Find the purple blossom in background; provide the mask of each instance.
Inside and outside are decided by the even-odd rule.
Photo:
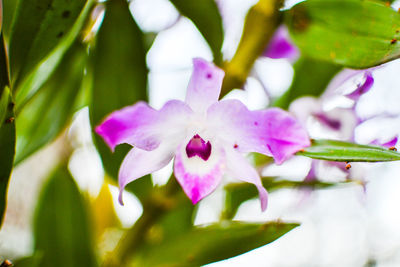
[[[159,110],[155,110],[142,101],[112,113],[97,127],[96,131],[113,150],[118,144],[127,143],[134,146],[124,159],[119,171],[120,201],[122,205],[122,193],[125,186],[129,183],[143,176],[158,170],[165,166],[174,158],[174,175],[186,194],[194,204],[215,190],[221,181],[224,174],[255,185],[259,192],[262,210],[266,210],[267,202],[267,193],[255,168],[242,155],[251,152],[258,152],[274,158],[278,165],[296,152],[311,144],[307,133],[300,123],[286,112],[276,108],[266,110],[250,111],[244,104],[237,100],[218,100],[224,75],[223,71],[212,64],[200,59],[193,59],[194,70],[189,84],[185,101],[173,100],[169,101]]]
[[[273,36],[270,41],[266,50],[264,51],[263,56],[275,59],[285,58],[293,62],[298,58],[300,53],[298,49],[295,44],[291,41],[289,33],[287,28],[283,25],[278,28]]]

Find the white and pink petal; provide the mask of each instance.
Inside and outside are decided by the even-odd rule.
[[[152,150],[158,147],[163,140],[173,137],[178,138],[184,138],[186,127],[185,123],[189,118],[193,112],[188,105],[181,101],[175,100],[171,100],[164,105],[161,110],[157,111],[149,106],[144,102],[140,102],[132,106],[129,106],[112,113],[95,129],[96,133],[100,135],[113,151],[118,144],[126,143],[144,150]]]
[[[194,138],[190,138],[185,141],[177,150],[174,163],[174,175],[186,194],[191,200],[193,204],[195,204],[215,190],[220,183],[225,171],[225,154],[223,150],[212,144],[207,145],[209,141],[205,142],[204,148],[204,152],[200,152],[196,150],[191,150],[196,152],[192,154],[187,152],[187,148],[190,144],[190,140]],[[210,153],[207,152],[210,146]],[[206,153],[206,157],[201,156]]]
[[[287,112],[280,109],[275,108],[259,111],[249,111],[246,106],[237,100],[225,100],[212,105],[209,109],[207,114],[210,125],[218,135],[218,138],[228,145],[228,147],[243,153],[252,152],[257,152],[274,157],[275,161],[279,164],[298,151],[310,145],[310,141],[307,132],[297,120]]]
[[[132,148],[126,156],[123,161],[120,167],[118,180],[120,190],[119,201],[123,206],[122,194],[124,189],[127,184],[135,180],[160,169],[167,165],[173,158],[177,145],[176,143],[163,142],[162,144],[152,151],[148,151],[136,148]]]
[[[226,157],[227,175],[235,179],[238,179],[245,182],[254,184],[258,190],[261,206],[262,211],[266,210],[268,202],[268,195],[267,191],[263,186],[259,175],[254,167],[238,152],[233,149],[229,149],[226,153]]]
[[[214,65],[214,64],[199,58],[193,59],[193,71],[188,87],[185,101],[194,111],[198,113],[202,113],[206,111],[208,107],[218,101],[221,90],[222,83],[224,75],[224,71]]]

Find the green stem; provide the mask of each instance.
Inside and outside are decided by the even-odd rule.
[[[259,2],[250,9],[246,17],[242,37],[237,50],[231,61],[224,64],[223,68],[225,72],[225,77],[220,97],[222,97],[228,93],[233,89],[238,88],[242,88],[257,58],[263,53],[267,46],[270,39],[281,21],[279,9],[282,4],[282,0],[259,0]]]
[[[166,186],[155,189],[147,201],[144,202],[143,207],[143,214],[133,227],[128,230],[118,243],[114,251],[108,254],[102,266],[105,267],[118,267],[127,266],[130,260],[143,242],[144,242],[147,234],[154,224],[158,222],[161,217],[178,206],[177,200],[178,202],[177,194],[181,190],[174,176],[172,176]]]

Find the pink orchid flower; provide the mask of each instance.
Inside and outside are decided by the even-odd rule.
[[[260,177],[256,170],[242,155],[251,152],[257,152],[273,157],[278,165],[296,152],[311,144],[307,133],[297,120],[284,111],[276,108],[265,110],[251,111],[238,100],[226,100],[218,101],[224,74],[222,70],[212,64],[200,59],[193,59],[194,69],[188,88],[185,102],[178,100],[172,100],[168,102],[159,110],[155,110],[142,101],[112,113],[96,128],[96,132],[100,135],[112,150],[119,144],[126,143],[134,146],[125,158],[119,170],[120,203],[122,204],[122,193],[125,186],[129,183],[143,176],[158,170],[165,166],[174,158],[174,175],[188,197],[195,204],[215,190],[220,183],[224,174],[255,185],[259,192],[262,211],[267,208],[267,191],[262,185]]]

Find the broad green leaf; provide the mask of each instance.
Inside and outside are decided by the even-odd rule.
[[[78,0],[74,1],[64,0],[38,0],[34,1],[28,0],[19,0],[13,23],[10,41],[10,56],[11,74],[13,85],[19,79],[18,76],[24,77],[29,72],[56,47],[60,41],[72,27],[85,4],[86,0]]]
[[[82,30],[93,7],[95,0],[87,0],[86,4],[70,31],[66,32],[60,40],[55,48],[46,55],[29,73],[19,80],[20,81],[18,85],[14,83],[13,91],[15,91],[14,97],[16,101],[16,109],[20,110],[26,103],[41,87],[51,75],[65,54],[74,42],[76,42]]]
[[[215,63],[218,64],[222,63],[222,56],[221,51],[223,40],[223,32],[222,19],[217,6],[216,2],[213,0],[198,0],[194,1],[180,0],[170,0],[178,10],[181,14],[191,19],[196,26],[204,37],[208,43],[212,51]]]
[[[92,98],[90,108],[92,126],[94,127],[100,124],[105,117],[112,112],[139,101],[147,99],[147,76],[148,72],[145,59],[146,51],[143,42],[143,34],[132,17],[126,0],[111,0],[106,2],[105,7],[106,8],[103,22],[96,37],[96,41],[91,60],[91,70],[93,79],[92,90]],[[131,147],[128,145],[119,145],[113,154],[100,137],[95,134],[95,142],[101,155],[104,166],[109,175],[116,179],[119,167],[124,157]],[[144,187],[152,187],[151,181],[148,176],[147,177],[137,180],[136,184],[143,184]],[[135,188],[132,184],[128,188]]]
[[[89,221],[87,207],[88,203],[85,202],[65,165],[55,171],[52,176],[44,187],[39,200],[35,216],[34,225],[34,240],[35,255],[38,254],[42,256],[39,266],[44,267],[60,267],[83,266],[88,267],[97,266],[93,249],[94,245],[92,239],[92,228],[89,227]]]
[[[287,22],[293,38],[295,42],[300,48],[303,55],[335,63],[344,66],[354,68],[366,68],[374,66],[396,59],[400,57],[400,35],[400,14],[384,4],[367,0],[363,1],[357,0],[314,0],[299,3],[286,13]]]
[[[334,76],[341,68],[340,66],[331,63],[313,59],[309,58],[301,57],[294,65],[294,78],[291,87],[280,98],[275,101],[274,106],[276,106],[287,109],[292,101],[300,97],[305,96],[319,96],[323,93],[330,81]]]
[[[3,37],[0,33],[0,226],[1,226],[6,205],[6,196],[8,183],[12,169],[15,152],[15,125],[13,108],[14,104],[10,95],[7,69],[6,56],[4,46]]]
[[[203,227],[198,227],[183,235],[168,240],[158,245],[147,246],[142,252],[138,261],[137,266],[150,266],[154,267],[163,266],[198,266],[218,261],[236,256],[269,243],[277,239],[299,225],[295,223],[285,223],[271,222],[263,224],[248,224],[237,222],[224,223]]]
[[[74,111],[74,103],[82,86],[82,82],[87,55],[86,54],[86,48],[83,44],[76,42],[65,55],[53,74],[37,93],[24,107],[18,114],[17,127],[17,143],[15,164],[17,164],[41,147],[56,138],[59,133],[65,128],[67,123],[71,118]]]
[[[296,154],[316,159],[327,160],[331,161],[352,162],[376,162],[395,161],[400,160],[400,153],[388,149],[383,147],[367,145],[363,145],[339,141],[333,140],[313,140],[311,146]]]
[[[234,183],[225,186],[226,196],[225,209],[223,212],[223,217],[226,219],[232,219],[235,215],[240,205],[245,201],[249,200],[253,198],[258,197],[258,192],[255,186],[251,184],[247,183]],[[273,177],[263,177],[262,180],[263,185],[269,193],[284,188],[315,189],[322,189],[338,185],[345,184],[343,183],[332,183],[322,182],[317,180],[313,181],[297,181],[283,180],[277,179]]]

